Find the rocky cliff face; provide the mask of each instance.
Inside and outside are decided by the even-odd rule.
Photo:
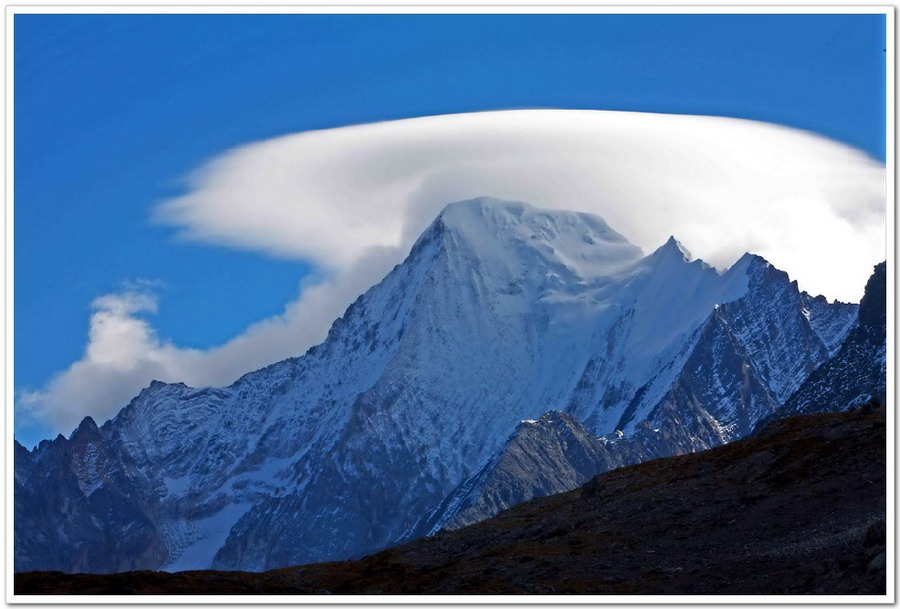
[[[457,529],[495,515],[504,509],[535,497],[541,497],[576,488],[598,473],[642,460],[641,443],[632,438],[618,437],[617,433],[609,437],[597,437],[570,415],[559,411],[549,411],[536,420],[526,420],[519,425],[504,447],[475,474],[464,481],[418,524],[412,537],[432,535],[443,529]]]
[[[44,441],[32,454],[16,442],[15,447],[14,513],[16,570],[52,569],[73,572],[106,572],[112,563],[122,570],[154,568],[167,558],[163,535],[144,510],[152,498],[136,479],[129,475],[128,468],[110,448],[92,419],[86,418],[68,440],[61,436],[52,442]]]
[[[210,567],[251,570],[360,556],[422,533],[423,524],[454,496],[471,511],[444,512],[446,522],[484,516],[508,502],[575,485],[584,475],[636,459],[694,451],[739,437],[782,403],[829,354],[855,316],[855,306],[810,302],[785,275],[757,256],[746,255],[724,274],[691,257],[673,238],[648,257],[594,215],[540,210],[523,204],[480,199],[448,206],[418,240],[406,260],[362,296],[333,325],[326,340],[303,355],[245,375],[230,387],[215,389],[153,383],[100,429],[87,421],[72,435],[16,452],[16,569],[110,572],[139,567],[175,570]],[[533,437],[519,424],[552,410],[565,410]],[[520,482],[514,480],[528,454],[545,456],[548,462]],[[460,497],[467,480],[481,480],[482,496]],[[109,501],[122,506],[121,516],[108,514]],[[611,441],[618,430],[627,442]]]
[[[886,264],[882,262],[876,266],[866,286],[864,296],[860,303],[857,323],[833,357],[816,369],[796,392],[787,399],[783,408],[778,411],[777,416],[788,416],[793,414],[837,411],[852,408],[874,398],[884,404],[886,394]]]

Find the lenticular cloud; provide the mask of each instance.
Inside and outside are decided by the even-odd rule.
[[[861,152],[813,134],[764,123],[727,118],[597,111],[553,110],[515,110],[418,118],[296,134],[243,146],[212,161],[192,175],[188,194],[162,204],[155,212],[158,220],[181,228],[184,236],[219,244],[261,251],[275,256],[306,259],[337,273],[351,266],[373,245],[405,249],[446,203],[483,195],[528,202],[535,205],[597,213],[634,243],[650,251],[674,234],[698,256],[718,267],[727,267],[746,250],[762,255],[797,278],[805,290],[847,300],[857,300],[874,263],[884,259],[885,167]]]
[[[231,384],[240,374],[300,353],[323,339],[330,324],[354,298],[377,281],[405,255],[413,241],[446,203],[486,195],[546,207],[592,212],[645,251],[653,251],[673,234],[697,256],[720,268],[730,266],[745,250],[759,254],[800,281],[802,290],[857,302],[873,265],[885,258],[885,168],[861,152],[811,134],[769,124],[725,118],[591,111],[522,110],[429,117],[296,134],[243,146],[217,157],[191,175],[187,194],[161,204],[155,211],[156,220],[178,227],[184,237],[316,263],[321,281],[304,287],[281,315],[259,321],[223,345],[206,350],[186,349],[160,339],[142,314],[152,313],[157,304],[151,295],[131,290],[97,299],[84,356],[37,391],[23,392],[17,404],[17,420],[36,418],[65,433],[87,414],[104,421],[153,379],[199,386]]]

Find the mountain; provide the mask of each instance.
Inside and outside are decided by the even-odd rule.
[[[833,357],[816,369],[796,392],[792,394],[775,416],[788,416],[793,414],[838,411],[858,406],[871,399],[886,403],[886,262],[875,265],[873,274],[868,281],[858,311],[858,321]]]
[[[106,572],[109,564],[116,564],[120,570],[154,568],[167,558],[166,550],[156,528],[143,509],[151,499],[138,479],[131,476],[101,434],[93,420],[87,417],[69,439],[60,436],[54,441],[44,441],[32,452],[14,442],[15,570],[50,569],[77,572]]]
[[[453,530],[493,516],[508,507],[536,497],[546,496],[576,488],[598,473],[642,460],[641,445],[632,438],[597,437],[570,415],[559,411],[549,411],[536,420],[523,420],[502,449],[484,466],[472,476],[464,481],[415,527],[416,537],[425,534],[433,535],[442,529]]]
[[[833,351],[856,316],[856,306],[810,302],[786,274],[750,253],[722,274],[691,255],[673,238],[647,256],[595,215],[539,209],[520,203],[480,199],[449,205],[418,239],[405,260],[352,304],[332,326],[325,341],[304,354],[249,373],[227,388],[200,388],[154,382],[99,428],[86,419],[70,437],[43,442],[33,451],[16,448],[16,569],[110,572],[131,568],[260,570],[316,561],[352,558],[428,533],[442,505],[482,505],[468,516],[484,517],[504,504],[461,495],[461,485],[483,472],[481,489],[499,489],[516,445],[532,451],[546,438],[547,475],[522,480],[510,501],[558,489],[546,481],[554,477],[570,486],[597,471],[648,456],[665,456],[704,449],[747,435],[757,421],[775,411]],[[520,421],[538,420],[551,409],[566,412],[565,428],[527,438]],[[127,508],[118,516],[109,514],[109,501],[122,501]],[[625,443],[594,441],[591,436],[625,437]],[[595,460],[590,467],[577,464],[581,450]],[[447,519],[467,517],[443,512]]]
[[[358,561],[315,564],[260,573],[201,571],[170,574],[142,571],[112,575],[16,574],[16,594],[696,594],[886,594],[886,431],[885,408],[829,414],[803,415],[777,421],[756,436],[700,453],[652,461],[602,474],[576,490],[530,501],[474,525],[388,549]]]

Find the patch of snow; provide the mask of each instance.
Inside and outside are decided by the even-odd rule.
[[[163,482],[166,488],[168,495],[178,496],[183,495],[190,485],[190,476],[187,474],[176,478],[170,477],[164,477]]]
[[[170,572],[205,569],[209,568],[216,553],[223,545],[235,523],[252,507],[252,503],[231,503],[211,517],[195,521],[181,520],[171,524],[166,532],[171,540],[185,543],[180,547],[170,547],[170,554],[175,557],[159,569]]]
[[[80,466],[76,472],[76,476],[79,488],[82,493],[85,497],[89,497],[95,491],[102,486],[103,482],[98,469],[99,449],[92,441],[86,445],[81,458]]]

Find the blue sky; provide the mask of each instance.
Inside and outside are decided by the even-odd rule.
[[[166,16],[16,15],[15,20],[15,388],[37,389],[83,354],[92,301],[131,280],[154,280],[162,304],[152,323],[161,336],[183,346],[203,348],[221,343],[255,321],[277,313],[298,294],[300,280],[312,269],[306,263],[174,239],[174,229],[149,222],[153,205],[183,192],[188,172],[231,146],[293,132],[408,117],[481,110],[533,107],[604,109],[730,116],[768,121],[821,133],[884,159],[885,20],[883,16],[736,15],[410,16]],[[33,423],[15,432],[27,444],[46,436],[47,428]]]

